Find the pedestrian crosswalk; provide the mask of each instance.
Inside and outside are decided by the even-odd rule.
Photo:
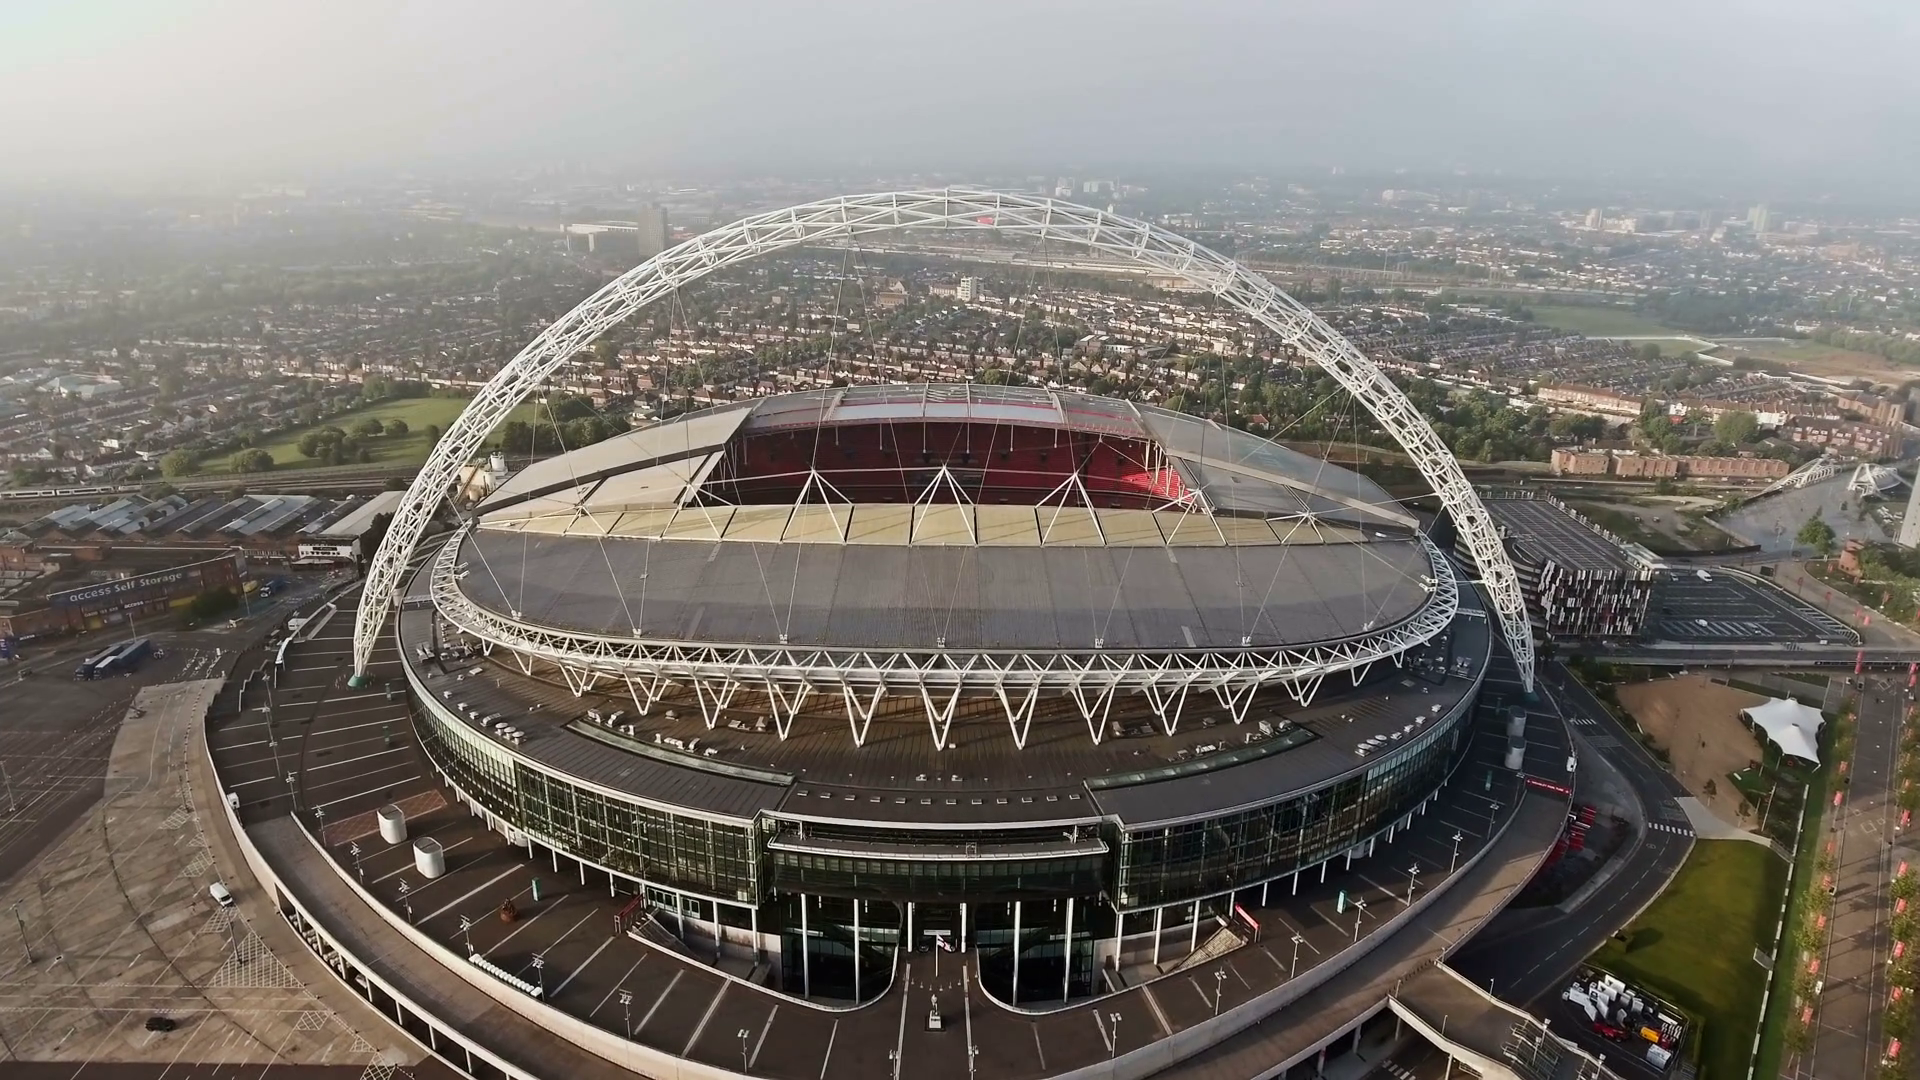
[[[1689,837],[1695,835],[1693,830],[1689,827],[1672,825],[1663,823],[1653,823],[1647,826],[1651,829]]]
[[[1597,726],[1597,721],[1588,716],[1575,715],[1570,718],[1570,722],[1577,726],[1590,728]]]
[[[1390,1059],[1380,1063],[1379,1070],[1385,1072],[1399,1080],[1415,1080],[1415,1075],[1412,1071],[1396,1062]]]

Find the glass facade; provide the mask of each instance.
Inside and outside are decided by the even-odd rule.
[[[985,901],[1013,897],[1058,897],[1094,895],[1103,887],[1108,856],[1102,852],[1050,858],[1017,859],[931,859],[885,858],[775,849],[770,850],[771,885],[775,890],[933,902]]]
[[[549,775],[516,760],[504,760],[488,746],[476,744],[463,727],[442,717],[431,703],[423,711],[422,742],[433,759],[466,794],[511,825],[551,840],[562,852],[652,883],[754,905],[760,898],[758,860],[750,826],[673,813],[625,800]]]
[[[1114,898],[1122,910],[1156,907],[1247,887],[1316,863],[1345,850],[1408,811],[1441,784],[1463,744],[1461,719],[1471,711],[1463,704],[1451,718],[1434,725],[1394,756],[1364,773],[1274,803],[1213,818],[1159,828],[1127,830],[1120,839]]]
[[[1052,829],[917,830],[768,817],[752,823],[709,820],[618,797],[540,770],[449,716],[435,699],[422,695],[417,712],[423,747],[461,791],[495,816],[570,855],[637,879],[655,913],[761,932],[752,947],[777,952],[780,988],[816,999],[869,1000],[887,990],[897,949],[927,950],[946,943],[976,954],[983,987],[1005,1002],[1051,1002],[1099,992],[1102,944],[1226,913],[1226,896],[1337,856],[1411,811],[1441,784],[1464,751],[1473,694],[1363,772],[1254,808],[1158,827],[1126,828],[1113,820]]]

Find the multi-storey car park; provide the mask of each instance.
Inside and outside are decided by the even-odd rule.
[[[283,648],[230,706],[241,727],[261,685],[268,718],[296,705],[308,772],[396,753],[390,722],[357,716],[406,705],[426,773],[367,786],[342,773],[286,778],[293,817],[336,864],[337,876],[257,865],[280,907],[321,953],[437,1048],[454,1039],[475,1074],[542,1075],[508,1055],[474,1057],[511,1022],[476,1033],[442,985],[411,999],[397,946],[363,962],[365,923],[329,927],[328,908],[349,891],[381,912],[386,928],[449,966],[437,980],[505,1005],[572,1049],[652,1075],[1132,1075],[1280,1075],[1384,1007],[1392,984],[1456,945],[1525,880],[1558,831],[1571,769],[1562,732],[1525,719],[1531,640],[1513,634],[1512,570],[1452,461],[1430,463],[1478,575],[1434,545],[1421,522],[1361,476],[1212,422],[1137,404],[1059,391],[977,386],[843,387],[723,406],[537,463],[510,479],[415,558],[426,517],[523,372],[502,371],[502,389],[457,423],[404,501],[356,606],[350,669],[341,630]],[[970,193],[911,193],[787,211],[786,226],[936,205],[957,224],[1092,214],[1095,234],[1137,256],[1164,233],[1063,204]],[[425,899],[439,875],[380,865],[371,812],[388,800],[416,815],[458,882]],[[555,891],[604,908],[617,934],[572,965],[566,919],[501,930],[490,906],[551,905]],[[233,755],[238,821],[271,812],[289,744],[248,766],[257,738],[215,727],[214,756]],[[965,1022],[965,1054],[926,1049],[907,1036],[945,1007]],[[515,891],[495,852],[521,847],[548,890]],[[606,1003],[618,992],[650,1001],[643,1016],[613,1016]],[[1341,354],[1325,361],[1372,393],[1369,369]],[[378,724],[387,749],[350,752],[352,732]],[[652,1023],[659,1009],[701,1011],[681,1031]],[[284,857],[302,846],[263,828]],[[577,347],[563,332],[540,349]]]
[[[1644,629],[1659,559],[1641,545],[1624,542],[1603,531],[1560,500],[1528,489],[1493,493],[1486,502],[1516,568],[1534,625],[1549,638],[1571,639],[1594,638],[1637,639]]]

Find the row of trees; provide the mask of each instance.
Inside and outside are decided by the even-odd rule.
[[[1896,363],[1920,366],[1920,340],[1848,328],[1823,326],[1811,334],[1812,339],[1836,347],[1876,354]]]
[[[497,445],[503,452],[514,455],[556,453],[595,443],[628,431],[631,425],[622,417],[598,414],[589,398],[578,396],[563,396],[533,406],[533,419],[511,419],[502,424],[496,433]]]
[[[1889,890],[1897,909],[1888,926],[1900,952],[1890,961],[1886,980],[1892,996],[1883,1015],[1884,1037],[1911,1046],[1920,1031],[1920,1018],[1913,1001],[1913,991],[1920,982],[1920,919],[1915,904],[1920,901],[1920,879],[1911,868],[1895,876]],[[1920,810],[1920,729],[1910,714],[1903,719],[1897,771],[1900,782],[1898,804],[1908,815]],[[1902,1061],[1897,1060],[1882,1068],[1882,1076],[1892,1080],[1909,1074]]]
[[[1783,1045],[1789,1054],[1803,1054],[1814,1045],[1814,1025],[1803,1018],[1810,1017],[1817,1002],[1822,963],[1829,937],[1828,927],[1834,901],[1832,889],[1838,870],[1838,853],[1833,841],[1812,830],[1800,836],[1798,844],[1817,843],[1823,845],[1814,863],[1811,879],[1800,884],[1804,901],[1775,960],[1775,966],[1790,965],[1794,999],[1789,1010]],[[1850,761],[1855,746],[1853,709],[1851,704],[1829,729],[1828,760],[1836,762]],[[1843,785],[1847,774],[1836,769],[1828,773]]]

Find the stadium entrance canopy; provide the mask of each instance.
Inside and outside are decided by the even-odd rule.
[[[1819,710],[1790,699],[1773,699],[1761,705],[1741,710],[1741,717],[1762,730],[1770,741],[1785,755],[1817,764],[1819,760],[1818,735],[1825,721]]]

